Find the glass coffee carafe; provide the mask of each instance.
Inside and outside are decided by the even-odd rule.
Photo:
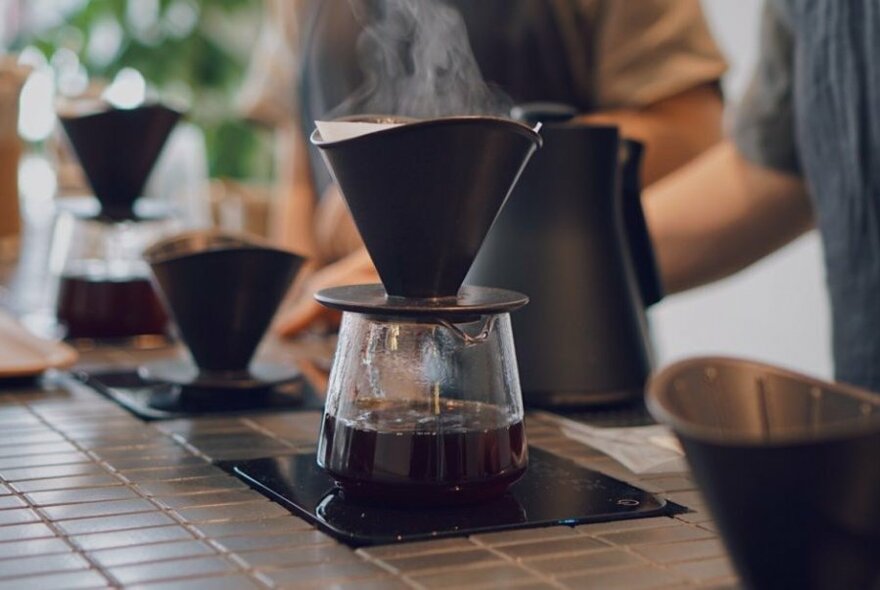
[[[179,225],[172,217],[159,216],[117,221],[67,210],[59,212],[54,229],[51,260],[51,270],[57,281],[56,317],[63,326],[67,338],[113,339],[149,335],[164,335],[168,326],[168,316],[151,283],[149,267],[142,257],[144,248],[179,229]]]
[[[403,503],[431,503],[468,502],[500,495],[524,473],[528,461],[520,389],[509,315],[505,313],[454,320],[375,316],[346,312],[341,329],[336,361],[330,382],[318,452],[318,463],[339,483],[347,497]]]

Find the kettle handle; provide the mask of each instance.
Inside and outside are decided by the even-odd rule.
[[[640,142],[622,137],[621,144],[621,188],[622,216],[625,234],[628,242],[631,260],[644,306],[648,307],[662,300],[664,293],[657,266],[654,250],[648,230],[641,201],[641,166],[645,146]]]

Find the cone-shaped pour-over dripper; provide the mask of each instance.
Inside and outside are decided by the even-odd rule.
[[[205,373],[241,373],[246,371],[253,355],[288,288],[304,261],[301,256],[269,246],[249,237],[212,231],[194,231],[161,241],[146,250],[145,255],[171,313],[176,321],[181,337],[189,349],[198,368]]]
[[[649,385],[647,402],[653,416],[674,429],[687,455],[691,470],[744,584],[748,588],[793,588],[811,590],[846,588],[877,588],[880,581],[880,464],[876,455],[880,445],[880,399],[873,393],[842,384],[824,382],[775,367],[736,359],[711,357],[683,360],[654,375]]]
[[[133,208],[135,200],[140,197],[147,179],[170,133],[181,116],[178,112],[162,105],[153,104],[130,109],[107,108],[99,111],[91,111],[85,114],[60,114],[60,120],[101,207],[101,215],[114,220],[135,219]]]
[[[311,139],[319,148],[338,183],[388,295],[411,298],[440,298],[455,297],[487,233],[529,158],[541,141],[535,130],[514,121],[488,117],[452,117],[410,123],[340,141],[325,141],[316,130]]]

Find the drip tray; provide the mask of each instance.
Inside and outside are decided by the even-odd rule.
[[[315,453],[243,461],[220,462],[220,466],[337,539],[351,546],[359,546],[424,540],[506,530],[556,525],[568,525],[679,514],[688,510],[652,494],[539,449],[529,448],[530,464],[526,475],[498,500],[466,506],[431,509],[406,509],[360,505],[343,500],[332,481],[317,465]]]
[[[300,410],[321,410],[323,402],[301,378],[261,390],[246,391],[203,388],[192,388],[144,379],[136,370],[110,372],[75,372],[74,377],[99,393],[113,400],[140,418],[147,420],[165,420],[192,417],[245,414],[268,412]]]

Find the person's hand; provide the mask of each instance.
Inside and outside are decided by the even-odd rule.
[[[295,287],[294,302],[290,309],[282,313],[275,326],[275,330],[280,336],[289,337],[297,335],[311,327],[322,325],[331,328],[338,327],[341,314],[323,306],[314,299],[315,293],[326,288],[348,285],[378,283],[380,278],[365,248],[360,248],[340,260],[310,274],[303,274]]]
[[[329,370],[319,365],[312,360],[303,358],[297,360],[297,366],[300,370],[302,374],[311,386],[317,395],[323,399],[326,395],[329,382]]]
[[[325,264],[343,259],[354,252],[363,248],[363,243],[345,202],[337,185],[331,183],[324,192],[315,212],[313,231],[315,237],[316,255]]]

